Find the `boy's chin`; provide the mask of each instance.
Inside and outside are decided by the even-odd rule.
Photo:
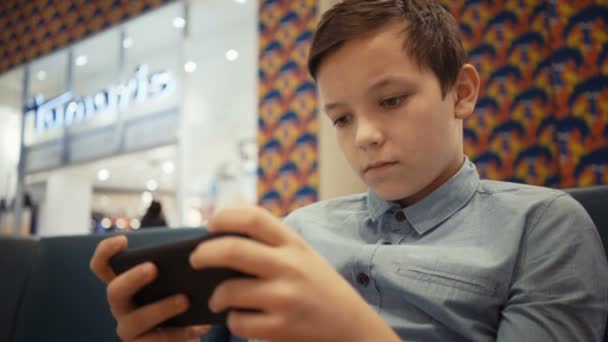
[[[404,189],[402,185],[401,188],[394,184],[384,183],[386,184],[377,184],[374,186],[369,185],[373,192],[374,192],[381,198],[386,201],[391,202],[395,202],[406,198],[412,196],[414,192],[410,189]]]

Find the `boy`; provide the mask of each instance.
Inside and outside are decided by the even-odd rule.
[[[295,211],[282,222],[259,208],[225,209],[208,224],[211,231],[242,232],[255,239],[223,238],[200,245],[190,257],[193,268],[228,266],[258,276],[254,279],[228,280],[217,288],[208,305],[217,312],[229,307],[257,309],[261,313],[231,312],[227,324],[235,336],[281,341],[601,341],[607,314],[608,267],[598,234],[584,209],[562,191],[501,182],[480,181],[474,166],[463,154],[463,120],[473,112],[481,82],[476,70],[466,60],[456,22],[438,2],[429,0],[346,0],[324,14],[312,44],[308,68],[318,84],[323,110],[334,124],[338,142],[349,163],[370,188],[368,193],[318,203]],[[124,236],[102,241],[91,262],[92,270],[108,284],[108,299],[118,323],[118,335],[125,341],[182,341],[204,333],[204,326],[162,331],[153,327],[188,307],[185,298],[178,296],[141,308],[134,308],[130,300],[135,292],[154,278],[156,271],[152,265],[142,265],[116,278],[106,265],[109,257],[127,246]]]

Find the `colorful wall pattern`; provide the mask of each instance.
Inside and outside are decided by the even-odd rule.
[[[569,187],[608,183],[608,3],[599,1],[531,0],[462,0],[444,2],[460,23],[465,47],[483,78],[483,87],[475,114],[465,124],[465,152],[476,164],[482,176],[486,178],[557,187]],[[301,50],[299,57],[305,57],[304,45],[298,45],[312,35],[315,20],[310,15],[315,1],[284,1],[260,0],[260,55],[260,177],[259,192],[262,204],[278,214],[283,214],[316,198],[317,177],[316,168],[317,155],[315,150],[316,128],[314,88],[305,74],[305,59],[292,60],[294,42],[286,39],[285,30],[300,29],[295,45]],[[300,102],[301,107],[294,107],[290,97],[300,85],[308,89]],[[305,136],[307,142],[304,148],[293,149],[294,143]]]
[[[552,8],[554,12],[551,28],[555,35],[553,42],[553,51],[554,85],[556,102],[557,138],[561,175],[561,187],[580,186],[587,186],[595,184],[608,184],[608,2],[604,0],[600,1],[567,1],[561,0]]]
[[[259,44],[260,48],[259,67],[259,126],[258,143],[260,148],[258,176],[258,193],[261,205],[277,215],[283,215],[299,207],[318,200],[318,168],[317,137],[318,129],[316,88],[306,70],[308,50],[317,20],[317,0],[260,0],[259,11]]]
[[[101,0],[97,1],[77,0],[1,0],[0,5],[0,73],[26,62],[64,47],[69,44],[83,39],[95,33],[167,3],[173,0]]]
[[[479,69],[483,82],[476,113],[465,124],[465,151],[477,165],[482,176],[492,179],[507,180],[556,187],[586,186],[596,184],[608,184],[608,2],[587,0],[577,1],[508,0],[490,1],[444,1],[460,24],[465,46],[473,63]]]
[[[465,124],[465,151],[477,165],[482,176],[492,179],[508,180],[557,187],[566,187],[608,184],[608,1],[524,0],[443,0],[459,22],[466,49],[482,76],[483,87],[475,114]],[[316,201],[318,197],[317,108],[315,87],[306,72],[306,57],[317,20],[317,0],[259,0],[259,144],[260,148],[258,192],[261,204],[277,215],[282,215],[300,206]],[[35,0],[31,1],[7,0],[0,2],[0,72],[51,52],[172,0],[109,0],[92,2],[84,0]]]

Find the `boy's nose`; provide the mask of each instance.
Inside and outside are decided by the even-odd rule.
[[[384,134],[378,125],[370,120],[363,119],[359,119],[357,123],[356,130],[356,135],[355,139],[358,147],[365,150],[371,147],[378,146],[382,145],[385,139]]]

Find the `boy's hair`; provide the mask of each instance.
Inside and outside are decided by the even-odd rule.
[[[308,62],[309,72],[316,82],[320,65],[323,59],[343,45],[346,41],[357,38],[379,29],[389,23],[400,22],[403,26],[403,47],[406,54],[412,58],[420,68],[428,68],[433,71],[439,80],[443,96],[447,94],[448,90],[455,84],[461,68],[466,62],[467,58],[460,36],[458,25],[453,16],[436,0],[344,0],[326,12],[322,17],[312,41]]]

